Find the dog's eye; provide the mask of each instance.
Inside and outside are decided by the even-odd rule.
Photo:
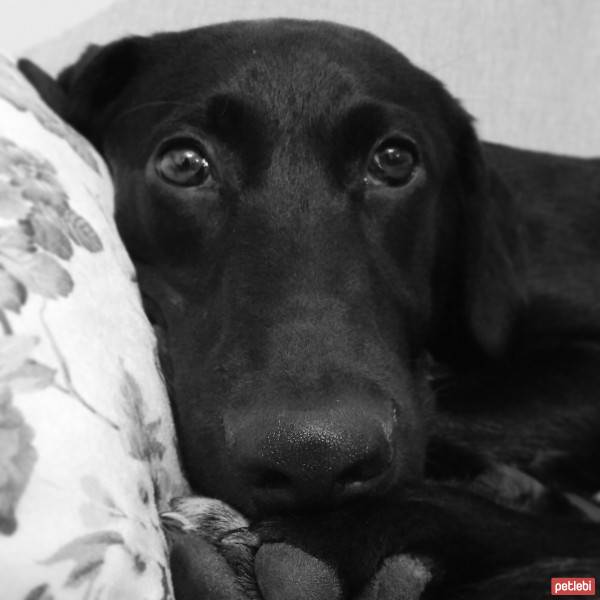
[[[394,139],[385,141],[375,148],[369,160],[367,182],[375,185],[400,186],[406,185],[412,178],[418,163],[418,153],[415,144],[409,139]]]
[[[187,187],[204,185],[211,180],[211,170],[209,162],[203,154],[195,148],[188,146],[167,148],[163,153],[158,156],[156,164],[156,170],[161,178],[170,183]]]

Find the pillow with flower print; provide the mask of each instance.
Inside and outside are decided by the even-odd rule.
[[[2,600],[48,600],[56,598],[125,598],[172,599],[165,541],[160,527],[159,512],[186,489],[177,460],[173,428],[165,388],[157,365],[154,336],[141,308],[133,267],[120,241],[112,217],[112,189],[105,165],[89,144],[46,107],[11,61],[0,56],[0,565]]]

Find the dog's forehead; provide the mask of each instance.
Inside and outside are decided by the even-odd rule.
[[[242,22],[202,28],[180,34],[154,37],[152,69],[147,71],[164,90],[166,84],[174,98],[200,101],[212,94],[229,94],[253,100],[272,114],[279,112],[281,117],[299,114],[299,110],[335,110],[345,101],[360,96],[389,96],[401,92],[401,86],[416,91],[423,83],[421,73],[400,53],[374,36],[362,31],[329,23],[280,20],[254,22]],[[404,81],[402,86],[396,85],[399,80]]]
[[[385,127],[398,126],[398,115],[403,115],[402,127],[408,124],[412,134],[417,130],[429,138],[438,138],[436,145],[446,148],[447,115],[456,111],[458,120],[465,118],[439,81],[414,65],[394,48],[369,33],[332,23],[276,20],[265,22],[240,22],[134,39],[134,68],[128,84],[108,113],[109,127],[104,127],[105,147],[121,148],[124,139],[141,140],[148,151],[174,131],[196,130],[236,147],[254,145],[253,156],[261,155],[255,148],[272,148],[275,143],[289,147],[307,145],[325,148],[328,143],[336,143],[348,133],[351,123],[363,130],[365,139],[379,136]],[[354,123],[359,111],[366,125]]]
[[[301,120],[309,120],[338,113],[341,107],[367,94],[363,80],[347,65],[332,60],[330,55],[317,49],[309,51],[303,47],[282,55],[274,52],[264,53],[259,57],[240,60],[233,70],[211,91],[215,93],[223,93],[246,99],[262,113],[282,124],[287,123],[291,125]]]

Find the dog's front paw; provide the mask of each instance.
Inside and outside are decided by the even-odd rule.
[[[255,567],[256,578],[264,600],[341,600],[343,596],[340,583],[334,570],[324,561],[291,544],[281,542],[279,543],[266,543],[261,546],[256,554]]]
[[[432,578],[433,562],[429,559],[402,554],[395,554],[385,557],[380,534],[372,538],[370,529],[364,530],[360,520],[345,520],[348,515],[343,513],[321,522],[313,517],[284,520],[273,520],[256,525],[255,530],[260,532],[263,543],[256,555],[255,570],[258,583],[265,600],[399,600],[418,600]]]
[[[177,600],[258,600],[260,596],[254,577],[254,555],[258,546],[258,537],[249,531],[246,519],[239,513],[220,501],[201,497],[189,497],[172,500],[171,510],[161,514],[162,525],[170,545],[170,564],[174,589]]]
[[[395,600],[399,599],[408,600],[418,600],[432,578],[432,570],[428,561],[405,554],[392,556],[384,560],[380,569],[355,600]]]

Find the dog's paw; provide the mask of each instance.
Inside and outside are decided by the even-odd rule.
[[[346,580],[340,579],[341,573],[327,561],[293,545],[283,542],[262,544],[256,555],[255,571],[258,584],[264,600],[340,600],[344,599],[361,600],[418,600],[432,578],[432,565],[431,561],[404,554],[391,556],[383,560],[378,570],[364,585],[358,586]]]
[[[175,593],[178,600],[201,598],[207,600],[255,600],[260,598],[254,575],[254,555],[258,546],[258,537],[249,531],[247,520],[239,513],[220,501],[200,496],[174,499],[171,504],[171,510],[161,514],[161,520],[170,548],[170,563]]]
[[[294,600],[303,598],[309,600],[395,600],[399,598],[418,599],[432,577],[424,560],[410,557],[399,550],[400,542],[389,546],[386,531],[395,524],[387,521],[387,514],[374,510],[343,510],[322,516],[312,514],[264,521],[253,525],[252,529],[258,533],[263,543],[256,556],[256,577],[265,600]]]
[[[406,554],[394,555],[378,561],[371,576],[366,578],[367,570],[359,575],[356,568],[353,577],[348,577],[348,570],[342,566],[343,558],[332,561],[325,557],[327,553],[322,547],[313,554],[308,550],[307,539],[302,542],[303,550],[289,542],[278,542],[264,543],[256,553],[255,572],[259,587],[265,600],[340,600],[344,599],[361,600],[418,600],[431,580],[434,566],[431,560]],[[365,546],[364,553],[365,563],[372,562],[373,552]],[[356,555],[351,562],[355,564],[363,562]],[[359,547],[361,541],[355,540]],[[361,554],[360,547],[357,554]],[[356,544],[353,550],[357,551]]]
[[[433,577],[429,561],[403,554],[390,557],[384,560],[380,569],[355,600],[418,600]]]
[[[335,572],[327,563],[295,546],[285,543],[265,543],[259,549],[256,555],[255,564],[256,579],[264,600],[341,600],[343,597],[340,583]]]

